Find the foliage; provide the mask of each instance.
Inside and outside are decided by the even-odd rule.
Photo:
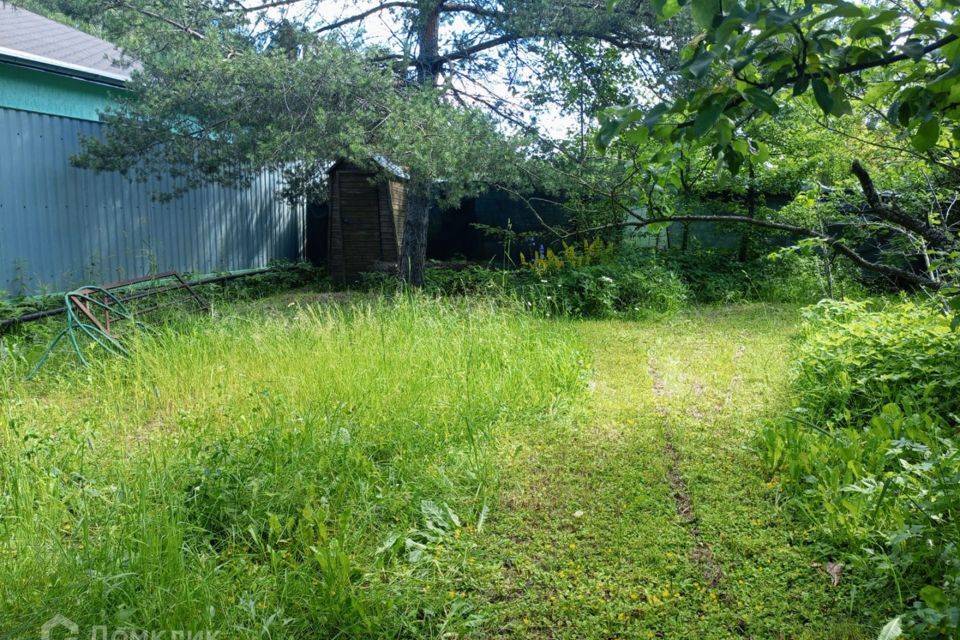
[[[823,279],[821,262],[817,257],[793,254],[771,258],[763,256],[740,263],[733,251],[701,250],[691,252],[673,251],[662,253],[660,259],[666,267],[676,272],[691,292],[695,301],[708,304],[754,302],[815,303],[829,294],[828,288]],[[851,274],[842,274],[837,280],[836,291],[856,294],[861,288]]]
[[[528,258],[524,253],[520,255],[521,265],[527,266],[537,274],[542,276],[547,273],[567,269],[585,267],[608,261],[612,258],[616,246],[598,237],[591,241],[584,239],[579,250],[577,244],[561,241],[562,248],[556,253],[552,247],[543,248]]]
[[[960,173],[956,160],[956,95],[960,55],[954,3],[944,0],[926,4],[818,2],[788,5],[762,0],[723,6],[715,0],[695,0],[688,7],[702,34],[684,45],[682,69],[693,84],[652,106],[631,106],[611,111],[597,134],[599,143],[616,149],[653,146],[651,161],[643,165],[642,189],[647,216],[637,224],[652,224],[672,215],[669,196],[690,190],[690,165],[737,184],[745,172],[776,176],[784,164],[773,159],[779,146],[794,169],[807,164],[811,179],[843,158],[864,195],[839,218],[854,223],[843,228],[800,226],[792,230],[845,256],[860,265],[909,285],[936,289],[955,280],[957,258],[956,217],[951,217]],[[817,142],[817,131],[844,139],[841,148],[817,155],[818,144],[799,145],[805,138]],[[906,182],[912,187],[900,198],[879,193],[870,174],[877,169],[886,184],[898,188]],[[664,20],[678,14],[687,2],[657,2],[654,6]],[[865,238],[882,250],[877,261],[858,252]],[[891,235],[902,236],[897,243],[887,243]]]
[[[695,0],[690,4],[692,16],[704,34],[684,46],[684,73],[700,82],[699,87],[669,104],[664,103],[640,116],[628,115],[632,122],[641,119],[646,130],[660,139],[713,147],[713,152],[735,174],[748,158],[763,162],[765,150],[743,142],[735,128],[738,119],[776,115],[788,93],[793,97],[813,95],[813,101],[826,116],[840,116],[852,112],[851,99],[874,107],[880,121],[909,132],[915,150],[949,157],[956,120],[951,97],[960,67],[956,63],[960,54],[953,18],[954,4],[941,0],[925,5],[882,3],[861,6],[848,3],[810,2],[793,8],[762,0],[722,8],[716,0]],[[683,3],[667,3],[655,7],[664,19],[676,15]],[[669,115],[678,116],[684,124],[671,127]]]
[[[531,308],[547,315],[568,316],[586,318],[601,318],[618,317],[635,318],[650,314],[659,314],[677,311],[685,305],[689,294],[683,283],[673,272],[653,263],[641,269],[630,268],[618,261],[589,266],[564,268],[540,275],[524,274],[518,280],[518,294]]]
[[[140,629],[163,633],[208,631],[235,638],[323,636],[356,637],[439,637],[448,632],[466,633],[477,620],[472,608],[431,586],[465,572],[463,558],[452,551],[460,537],[480,527],[497,485],[496,446],[503,433],[547,421],[563,422],[570,403],[582,395],[584,367],[571,329],[487,304],[437,303],[424,299],[319,306],[308,295],[280,308],[220,305],[218,318],[183,320],[141,337],[130,360],[108,359],[88,370],[45,371],[38,380],[24,383],[18,362],[0,359],[0,554],[5,568],[0,577],[0,634],[10,638],[35,637],[42,622],[59,612],[83,626],[85,636],[99,624],[126,635]]]
[[[529,309],[543,315],[585,318],[634,318],[674,312],[692,304],[723,304],[757,302],[786,303],[814,303],[830,294],[819,256],[794,252],[740,262],[735,252],[699,249],[686,252],[678,250],[660,251],[629,245],[617,246],[598,239],[577,244],[563,244],[555,251],[546,248],[529,260],[524,257],[518,270],[501,270],[472,265],[461,268],[435,267],[427,270],[425,292],[435,296],[478,296],[504,300],[511,304],[519,300]],[[864,291],[855,274],[838,268],[833,274],[835,294],[860,295]],[[379,292],[397,292],[402,288],[389,274],[365,274],[364,287]]]
[[[875,590],[896,593],[898,604],[905,611],[902,622],[910,637],[954,638],[960,629],[960,570],[957,523],[960,509],[960,450],[957,432],[960,409],[960,334],[949,331],[949,321],[936,305],[907,302],[877,306],[869,302],[823,302],[807,313],[799,345],[795,383],[797,407],[788,422],[771,424],[761,436],[759,450],[769,472],[779,478],[798,513],[806,517],[834,552],[843,554],[844,561],[875,577]]]

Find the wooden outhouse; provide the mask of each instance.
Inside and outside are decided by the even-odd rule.
[[[328,265],[332,277],[337,283],[355,282],[361,273],[379,270],[398,263],[406,212],[406,177],[402,169],[382,160],[375,161],[375,169],[367,169],[341,159],[328,170],[330,195]]]

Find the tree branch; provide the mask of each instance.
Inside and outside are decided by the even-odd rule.
[[[582,233],[595,232],[609,229],[630,227],[641,228],[656,224],[668,224],[678,222],[702,222],[737,223],[786,232],[822,241],[838,253],[845,256],[855,264],[866,270],[876,272],[912,285],[934,289],[941,289],[942,283],[911,271],[868,260],[844,243],[842,239],[822,232],[794,225],[761,219],[750,218],[745,216],[694,215],[675,216],[651,218],[632,222],[628,221],[597,227],[583,231]]]
[[[868,172],[858,160],[854,160],[850,168],[860,183],[863,193],[872,212],[879,217],[892,222],[924,238],[933,246],[937,248],[952,248],[955,244],[948,234],[936,227],[929,225],[924,221],[913,216],[895,206],[891,206],[883,203]]]
[[[907,54],[898,54],[871,61],[840,67],[836,69],[820,71],[806,75],[799,73],[778,84],[771,81],[756,84],[756,88],[765,89],[775,88],[774,94],[784,87],[793,85],[802,78],[815,79],[826,77],[830,74],[845,75],[873,68],[887,66],[910,58]],[[930,44],[923,48],[923,55],[933,52],[957,40],[957,35],[950,34]],[[742,95],[737,95],[724,105],[724,112],[741,104],[746,101]],[[690,119],[675,125],[679,128],[686,128],[694,125],[695,119]]]
[[[126,3],[125,0],[114,0],[114,6],[118,8],[130,10],[150,18],[161,21],[182,31],[194,38],[202,41],[206,40],[206,36],[202,33],[193,29],[189,26],[178,22],[160,14],[150,10],[132,6]]]
[[[322,33],[337,29],[363,20],[370,16],[392,8],[409,8],[413,9],[418,7],[416,2],[398,0],[396,1],[386,2],[370,9],[362,12],[315,29],[315,33]]]
[[[490,39],[472,46],[440,56],[437,62],[442,63],[465,59],[487,50],[508,44],[521,38],[515,35],[505,35],[497,38]]]

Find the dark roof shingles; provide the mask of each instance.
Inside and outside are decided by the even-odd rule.
[[[125,76],[139,66],[113,44],[73,28],[41,16],[0,0],[0,47],[38,56],[64,63]]]

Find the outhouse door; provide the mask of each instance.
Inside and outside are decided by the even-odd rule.
[[[343,250],[344,270],[350,280],[360,273],[370,271],[375,264],[381,260],[380,191],[377,185],[372,182],[369,174],[348,172],[339,172],[339,200],[340,218],[343,240]]]

